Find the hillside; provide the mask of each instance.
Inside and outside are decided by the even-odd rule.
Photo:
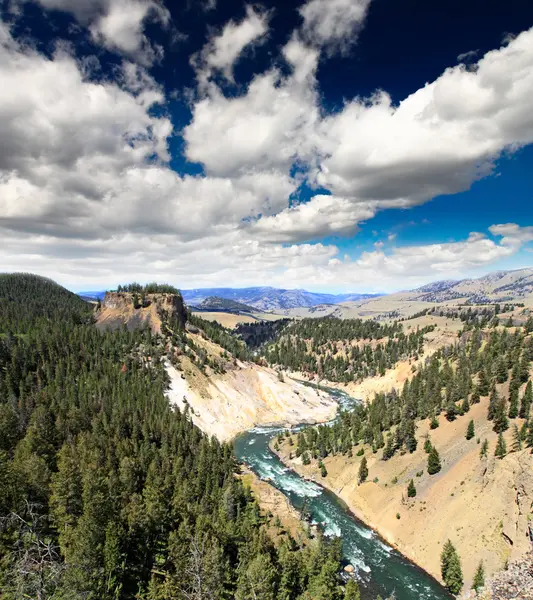
[[[231,299],[222,298],[214,296],[211,296],[204,299],[199,305],[194,307],[195,310],[210,311],[221,311],[239,313],[251,313],[255,312],[253,307]]]
[[[168,397],[171,403],[183,410],[187,407],[194,423],[205,432],[222,440],[229,440],[237,434],[256,425],[312,423],[330,419],[336,413],[336,405],[326,396],[298,382],[285,381],[272,369],[253,363],[244,343],[221,326],[201,318],[202,313],[187,315],[180,293],[137,293],[117,291],[107,293],[96,316],[96,327],[101,330],[116,330],[124,327],[129,331],[147,328],[161,336],[161,345],[166,348],[166,370],[170,378]]]
[[[39,325],[43,325],[52,320],[58,319],[66,323],[88,320],[93,308],[76,295],[49,279],[35,275],[23,273],[14,273],[12,274],[0,274],[0,333],[5,333],[9,331],[13,333],[25,333]]]
[[[487,576],[501,570],[508,560],[515,560],[532,551],[533,477],[533,428],[530,421],[532,400],[533,323],[518,327],[486,327],[480,314],[476,325],[467,323],[453,342],[416,361],[399,363],[384,374],[359,383],[366,405],[344,415],[338,425],[307,430],[305,435],[277,441],[283,460],[302,474],[315,479],[337,493],[361,519],[375,528],[390,542],[436,577],[440,577],[440,555],[446,539],[451,539],[461,559],[466,585],[470,584],[479,561],[483,560]],[[441,468],[435,475],[428,472],[427,439],[439,453]],[[363,458],[368,468],[367,481],[358,486]],[[502,457],[495,456],[500,434],[507,447]],[[412,479],[417,495],[409,499],[407,489]],[[471,420],[474,433],[468,439],[466,435]]]
[[[265,484],[244,479],[229,445],[201,432],[187,415],[169,404],[167,394],[169,379],[164,366],[169,359],[169,341],[196,361],[200,359],[174,311],[160,311],[163,336],[154,334],[137,319],[113,331],[95,327],[87,316],[87,304],[52,282],[22,275],[3,279],[3,298],[22,307],[22,318],[7,324],[18,333],[24,325],[24,335],[0,336],[0,596],[8,600],[23,598],[113,599],[134,600],[140,596],[168,600],[175,598],[250,598],[250,590],[261,589],[261,597],[274,598],[278,592],[288,598],[305,597],[319,589],[329,595],[338,593],[342,568],[335,544],[321,538],[301,540],[297,517],[274,493],[269,495],[280,524],[261,511],[249,487],[257,493]],[[55,311],[49,299],[61,301]],[[299,582],[285,581],[288,572]],[[35,298],[40,289],[48,296]],[[229,341],[219,332],[220,341]]]

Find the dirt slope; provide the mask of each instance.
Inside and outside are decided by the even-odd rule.
[[[268,424],[291,425],[302,422],[315,423],[330,420],[336,414],[336,404],[325,394],[288,378],[281,382],[274,370],[247,363],[237,362],[236,367],[223,374],[211,374],[207,376],[198,369],[185,357],[181,362],[180,370],[171,365],[167,365],[167,371],[170,377],[171,384],[168,394],[169,400],[183,410],[187,404],[190,408],[193,421],[205,432],[215,436],[221,440],[227,440],[255,426]]]
[[[440,554],[445,541],[450,538],[460,554],[467,588],[480,560],[484,560],[487,576],[502,569],[507,561],[517,558],[532,550],[528,532],[533,506],[533,456],[529,449],[510,453],[502,461],[493,457],[497,437],[486,418],[488,403],[486,397],[466,415],[449,424],[442,416],[438,430],[430,431],[428,421],[419,423],[417,433],[418,447],[415,453],[395,456],[387,462],[381,461],[381,451],[374,455],[369,447],[365,447],[369,470],[368,481],[360,486],[357,482],[361,457],[330,456],[324,460],[328,473],[327,478],[322,478],[315,462],[309,466],[303,466],[300,459],[289,459],[289,452],[295,448],[285,443],[281,450],[282,460],[302,474],[319,481],[341,497],[357,516],[374,528],[402,552],[436,577],[440,577]],[[434,476],[427,475],[427,455],[422,447],[427,432],[441,455],[442,471]],[[489,439],[489,458],[480,459],[478,439]],[[464,437],[469,419],[475,421],[476,437],[468,442]],[[417,496],[413,499],[407,499],[407,486],[411,478],[415,481]],[[512,445],[512,435],[508,431],[506,435],[509,450]]]

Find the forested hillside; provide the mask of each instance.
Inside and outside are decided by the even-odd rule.
[[[405,334],[401,324],[382,325],[374,321],[355,319],[339,319],[328,317],[317,319],[306,319],[295,322],[282,330],[278,338],[266,347],[265,356],[269,363],[313,374],[334,382],[344,382],[357,381],[376,374],[383,374],[387,368],[395,365],[397,361],[405,358],[416,357],[423,351],[424,335],[433,330],[431,326]]]
[[[289,537],[275,546],[268,536],[259,508],[239,479],[231,447],[204,436],[185,414],[171,408],[165,395],[168,380],[161,360],[167,348],[151,330],[100,332],[87,321],[90,314],[85,303],[53,283],[28,276],[3,277],[0,310],[0,595],[1,599],[151,599],[306,599],[339,600],[345,596],[340,578],[340,545],[317,539],[302,549]]]
[[[336,425],[309,429],[298,437],[298,455],[307,450],[316,458],[338,453],[349,453],[360,441],[372,445],[375,450],[383,448],[383,459],[388,460],[399,450],[413,452],[416,448],[416,421],[431,418],[431,428],[437,428],[442,418],[452,421],[468,412],[472,404],[479,403],[482,396],[490,396],[488,419],[494,423],[494,431],[499,434],[516,425],[513,419],[522,418],[516,443],[519,447],[526,443],[533,447],[533,423],[528,423],[533,399],[529,370],[533,359],[533,339],[527,328],[516,328],[512,334],[507,328],[494,328],[489,332],[475,328],[465,333],[457,345],[437,351],[404,385],[402,390],[378,394],[366,405],[344,413]],[[508,395],[502,395],[497,389],[509,380]]]
[[[87,320],[92,311],[92,307],[75,294],[60,286],[51,280],[36,275],[15,273],[16,274],[0,274],[0,332],[26,333],[31,329],[39,328],[45,323],[51,320],[75,323]]]

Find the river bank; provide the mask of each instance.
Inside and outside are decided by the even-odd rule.
[[[462,561],[466,590],[470,584],[479,561],[483,560],[488,577],[501,570],[508,560],[514,560],[531,551],[527,533],[533,495],[533,456],[526,450],[509,454],[501,461],[493,456],[496,436],[486,418],[487,407],[484,399],[480,404],[474,406],[467,417],[457,419],[454,423],[443,422],[439,428],[430,432],[428,422],[419,423],[417,434],[419,448],[412,454],[398,455],[388,461],[382,461],[380,452],[373,454],[370,448],[364,447],[369,469],[368,481],[358,486],[358,471],[362,457],[335,456],[324,459],[327,475],[322,477],[316,460],[307,466],[293,456],[296,447],[284,442],[276,453],[282,463],[310,481],[316,481],[341,498],[355,515],[411,560],[433,576],[440,579],[440,555],[446,539],[451,539],[458,551]],[[433,477],[427,474],[427,455],[423,448],[424,436],[429,433],[441,456],[442,471]],[[476,439],[467,441],[464,436],[469,419],[476,422],[476,435],[489,441],[490,452],[487,458],[481,460]],[[407,485],[412,478],[418,491],[415,498],[407,498]],[[507,433],[508,445],[512,445],[511,434]]]
[[[342,541],[343,554],[347,562],[354,566],[356,575],[360,582],[363,600],[375,600],[376,596],[388,597],[394,592],[397,600],[448,600],[449,596],[436,580],[391,547],[378,535],[352,514],[344,501],[325,488],[303,478],[294,471],[284,466],[270,448],[270,443],[283,428],[260,427],[238,436],[234,444],[236,457],[256,474],[264,482],[283,493],[293,507],[299,512],[304,509],[310,516],[311,522],[320,526],[326,536],[339,536]]]

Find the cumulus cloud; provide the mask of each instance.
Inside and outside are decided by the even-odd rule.
[[[316,124],[319,120],[319,110],[317,105],[315,73],[319,54],[294,38],[283,49],[284,57],[293,69],[289,76],[283,76],[279,69],[273,69],[254,78],[243,96],[227,98],[216,86],[211,88],[206,96],[200,99],[193,107],[193,120],[182,132],[186,143],[186,155],[189,160],[202,163],[208,173],[228,176],[252,170],[264,170],[281,169],[288,171],[296,160],[310,156]]]
[[[147,20],[151,19],[167,26],[170,20],[170,14],[163,4],[156,0],[35,0],[43,7],[50,10],[58,10],[71,13],[82,25],[88,27],[95,41],[113,51],[117,51],[146,65],[152,64],[161,54],[162,49],[150,43],[144,32],[144,26]]]
[[[233,82],[233,67],[245,48],[265,35],[268,29],[268,12],[261,13],[247,5],[245,18],[241,22],[230,21],[224,27],[221,33],[212,37],[199,54],[192,57],[192,64],[196,68],[199,81],[202,86],[206,85],[210,76],[215,71],[221,72],[226,79]]]
[[[533,115],[530,109],[530,100],[533,95],[533,28],[516,37],[508,46],[489,52],[478,62],[476,70],[468,70],[462,65],[448,69],[435,81],[426,85],[394,107],[389,94],[382,92],[367,100],[356,99],[347,103],[343,110],[324,119],[321,123],[323,159],[316,177],[318,183],[338,195],[376,201],[384,208],[413,206],[443,194],[451,194],[468,189],[474,181],[492,172],[495,161],[504,150],[514,150],[533,141]]]
[[[315,77],[320,51],[295,34],[281,51],[289,69],[273,68],[255,77],[241,95],[229,97],[211,80],[192,106],[192,121],[183,131],[187,159],[203,164],[205,176],[180,175],[169,167],[168,140],[174,129],[164,111],[164,91],[139,63],[125,61],[115,81],[91,79],[97,65],[79,62],[73,55],[59,48],[50,58],[14,40],[6,26],[0,25],[0,205],[0,269],[37,271],[73,285],[116,285],[118,264],[121,279],[165,279],[180,285],[257,284],[260,279],[279,286],[341,286],[369,290],[413,287],[431,279],[460,275],[518,253],[533,237],[533,229],[510,223],[491,226],[491,237],[475,232],[463,241],[392,249],[378,245],[355,260],[341,255],[336,245],[316,242],[325,236],[355,234],[359,225],[381,210],[410,207],[436,196],[468,188],[475,179],[489,173],[499,154],[533,141],[533,120],[527,99],[533,97],[533,30],[520,35],[505,48],[486,54],[473,72],[455,66],[395,107],[386,94],[348,101],[341,111],[328,115],[322,110]],[[215,43],[205,56],[227,56],[213,61],[213,69],[231,69],[239,45],[223,44],[220,53]],[[289,201],[303,181],[324,187],[330,194],[317,191],[310,201],[290,207]],[[90,25],[100,18],[88,10],[95,2],[81,0],[75,17]],[[68,0],[41,0],[65,8]]]
[[[301,7],[299,12],[303,18],[302,35],[312,43],[324,47],[331,53],[335,51],[346,51],[356,42],[358,34],[362,28],[367,15],[371,0],[310,0]]]
[[[271,216],[259,219],[250,227],[251,233],[259,236],[266,241],[297,242],[333,235],[354,235],[357,231],[356,224],[373,217],[376,211],[375,206],[371,203],[365,203],[355,204],[346,199],[328,195],[316,195],[309,202],[296,205]]]

